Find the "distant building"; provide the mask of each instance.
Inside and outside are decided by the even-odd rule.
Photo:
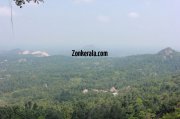
[[[116,96],[118,95],[118,92],[112,93],[115,97]]]
[[[118,91],[117,90],[115,87],[112,87],[110,90],[110,92],[114,93]]]
[[[82,92],[85,94],[88,93],[88,89],[84,89]]]
[[[110,89],[110,93],[111,91],[113,95],[116,96],[118,95],[118,90],[114,87],[113,87]]]

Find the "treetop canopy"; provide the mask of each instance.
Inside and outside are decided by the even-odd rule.
[[[20,7],[21,9],[22,7],[22,5],[26,3],[27,1],[28,3],[32,1],[33,2],[39,4],[39,2],[43,2],[43,0],[14,0],[16,5]]]

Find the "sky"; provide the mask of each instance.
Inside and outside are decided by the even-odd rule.
[[[76,49],[80,49],[87,46],[92,45],[100,49],[114,51],[120,51],[121,54],[128,54],[154,52],[166,47],[171,47],[180,51],[180,0],[45,0],[45,2],[38,5],[32,3],[24,5],[22,9],[13,4],[13,20],[14,34],[12,31],[9,0],[0,0],[0,50],[7,50],[16,48],[27,49],[38,49],[49,50],[57,52]]]

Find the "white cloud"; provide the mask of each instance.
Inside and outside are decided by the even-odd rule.
[[[73,0],[74,2],[79,3],[84,3],[82,2],[86,3],[90,3],[96,1],[94,0]]]
[[[7,17],[11,16],[11,8],[6,6],[0,6],[0,16]],[[12,15],[15,16],[17,14],[13,11],[12,10]]]
[[[136,18],[140,17],[139,13],[135,12],[130,12],[129,14],[128,12],[128,17],[132,18]]]
[[[96,18],[99,22],[106,23],[110,22],[111,18],[108,16],[104,16],[100,15],[102,16],[97,16],[97,18]]]

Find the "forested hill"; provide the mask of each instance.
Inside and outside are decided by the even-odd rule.
[[[156,54],[152,54],[138,55],[130,56],[119,58],[89,57],[70,57],[58,55],[46,57],[37,57],[33,55],[27,55],[19,54],[17,53],[21,50],[17,49],[0,55],[1,66],[5,65],[7,66],[6,68],[10,71],[16,69],[16,72],[21,69],[23,70],[21,71],[38,71],[36,70],[43,71],[49,71],[53,73],[67,73],[67,74],[71,73],[76,74],[82,71],[87,72],[95,71],[96,73],[105,71],[107,72],[114,71],[130,73],[138,74],[151,75],[158,75],[170,73],[179,73],[180,71],[180,53],[170,48],[167,48],[160,51]]]
[[[139,119],[162,118],[168,119],[168,117],[175,117],[171,119],[179,119],[180,91],[180,84],[179,80],[180,70],[180,53],[170,48],[166,48],[154,54],[138,55],[118,58],[92,57],[70,57],[57,55],[51,56],[45,52],[41,51],[22,51],[18,49],[8,52],[0,54],[0,108],[0,119],[7,119],[8,114],[3,116],[4,111],[12,110],[12,119],[23,119],[22,114],[31,117],[30,119],[52,119],[47,115],[55,115],[59,119],[63,118],[66,119]],[[36,108],[31,107],[34,102],[36,107]],[[44,108],[38,108],[37,105],[38,105]],[[14,114],[15,110],[20,111]],[[21,115],[17,115],[17,113],[22,113]],[[24,108],[24,103],[26,104]]]

